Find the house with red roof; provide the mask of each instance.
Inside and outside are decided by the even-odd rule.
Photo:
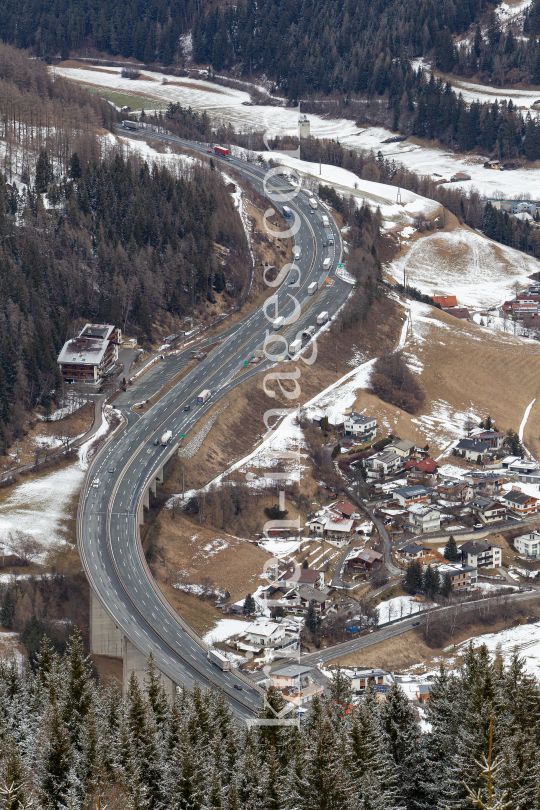
[[[332,510],[340,513],[342,517],[347,518],[351,518],[356,511],[356,507],[348,501],[344,500],[338,502],[332,506]]]
[[[427,457],[419,461],[413,460],[406,463],[404,468],[410,481],[418,481],[428,476],[436,474],[438,469],[438,465],[436,461],[429,457]]]
[[[440,305],[442,309],[454,307],[457,307],[457,297],[454,295],[442,295],[438,296],[432,296],[432,299],[435,303]]]

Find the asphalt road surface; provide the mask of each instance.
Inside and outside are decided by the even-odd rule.
[[[417,613],[411,617],[374,631],[368,635],[359,637],[315,652],[302,655],[300,660],[302,664],[317,666],[337,658],[368,647],[409,631],[415,626],[424,624],[426,620],[425,614]],[[538,600],[540,596],[538,591],[532,591],[513,594],[507,597],[511,601],[519,601]],[[461,609],[467,612],[473,610],[478,606],[478,602],[471,602],[462,604]],[[437,615],[441,612],[447,612],[452,610],[452,606],[430,612],[432,616]],[[271,667],[276,669],[276,664]],[[495,596],[493,601],[497,600]]]
[[[219,345],[141,417],[130,409],[163,386],[188,363],[189,352],[168,357],[166,361],[161,361],[114,403],[125,415],[126,425],[105,446],[93,463],[85,479],[78,516],[77,532],[81,557],[92,588],[117,626],[146,657],[153,651],[158,669],[178,684],[192,688],[196,682],[221,686],[236,716],[244,719],[254,714],[261,704],[261,690],[247,678],[234,672],[223,672],[208,661],[206,646],[175,612],[161,593],[149,571],[141,548],[138,521],[139,505],[149,482],[153,481],[165,462],[176,451],[181,434],[187,434],[186,443],[197,420],[236,385],[270,366],[268,361],[235,376],[257,348],[263,348],[266,334],[274,334],[263,307],[221,334]],[[301,250],[292,287],[288,277],[274,293],[274,306],[269,307],[271,319],[278,313],[291,319],[291,325],[279,333],[286,338],[279,347],[269,348],[274,355],[286,354],[287,345],[307,324],[316,324],[316,316],[320,311],[336,312],[351,291],[351,287],[334,275],[342,254],[341,234],[335,222],[331,219],[336,245],[330,248],[322,247],[325,235],[320,209],[312,213],[307,196],[302,191],[288,204],[298,228],[294,242]],[[224,159],[225,164],[232,165],[263,194],[264,171],[238,160]],[[173,442],[166,446],[153,444],[167,430],[172,430]],[[212,395],[205,405],[197,405],[197,396],[202,389],[212,389]],[[308,297],[307,286],[314,280],[319,281],[319,293]],[[293,325],[291,317],[299,307],[310,306]],[[274,177],[267,186],[284,189],[284,180]],[[322,265],[328,255],[331,259],[331,270],[324,271]],[[193,150],[207,151],[199,145],[180,141]]]

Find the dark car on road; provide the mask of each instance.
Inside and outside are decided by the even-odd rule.
[[[159,439],[156,438],[153,442],[154,445],[159,445]]]
[[[190,411],[191,407],[191,405],[189,404],[185,404],[183,409],[185,412]]]
[[[412,626],[415,627],[420,625],[420,622],[418,621],[416,621],[412,623]]]
[[[238,684],[234,684],[234,688],[237,690],[242,690],[242,686]]]

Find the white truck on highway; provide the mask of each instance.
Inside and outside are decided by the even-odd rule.
[[[324,259],[323,264],[323,269],[326,271],[330,269],[331,263],[331,259],[332,258],[328,257]]]
[[[318,282],[316,281],[310,284],[307,291],[308,295],[312,295],[316,293],[318,289]]]
[[[317,317],[317,323],[318,325],[322,325],[326,323],[327,322],[329,318],[328,313],[327,311],[322,311]]]
[[[317,210],[318,208],[318,202],[316,198],[314,197],[310,197],[309,202],[309,204],[312,210]]]
[[[201,405],[206,403],[210,396],[211,392],[209,389],[205,389],[198,395],[197,400],[197,404]]]
[[[323,227],[328,228],[329,228],[330,225],[328,216],[324,214],[322,216],[322,221]]]
[[[230,662],[224,655],[213,649],[209,649],[208,652],[207,657],[210,662],[218,667],[223,671],[230,671]]]
[[[293,357],[297,355],[298,353],[302,348],[302,341],[301,339],[297,339],[295,340],[289,344],[289,354]]]
[[[278,331],[283,325],[284,321],[284,317],[282,316],[278,316],[273,322],[273,329],[274,331]]]
[[[172,431],[168,430],[162,434],[161,441],[161,445],[165,446],[169,444],[172,438]]]

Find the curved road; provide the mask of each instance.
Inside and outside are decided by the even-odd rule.
[[[93,591],[122,633],[147,657],[153,651],[157,668],[175,683],[192,687],[196,681],[206,686],[212,683],[222,687],[237,717],[248,718],[260,707],[261,690],[247,679],[232,672],[222,672],[208,661],[206,646],[174,611],[151,576],[141,548],[138,519],[140,503],[148,487],[164,464],[176,451],[181,433],[187,433],[218,399],[239,383],[270,366],[267,361],[238,377],[234,376],[256,349],[263,348],[266,333],[273,333],[268,319],[277,317],[272,305],[267,319],[263,307],[219,336],[220,345],[142,417],[131,411],[136,395],[132,388],[114,404],[124,413],[126,424],[109,442],[93,462],[87,474],[81,495],[77,525],[77,534],[81,558]],[[301,193],[288,204],[298,225],[295,243],[301,250],[294,286],[286,279],[273,295],[279,315],[291,316],[295,309],[292,292],[302,309],[311,305],[285,333],[289,343],[299,330],[316,321],[316,314],[324,310],[334,313],[348,296],[351,287],[333,275],[342,253],[341,234],[333,220],[336,248],[323,248],[324,231],[320,210],[312,212],[305,194]],[[262,193],[264,172],[239,160],[228,159],[223,162],[232,165]],[[168,428],[173,434],[173,443],[166,447],[152,443]],[[206,405],[196,406],[197,394],[206,387],[214,392]],[[307,296],[307,286],[314,280],[319,281],[320,292],[314,296]],[[283,189],[284,181],[274,177],[268,186]],[[331,269],[323,272],[322,263],[326,255],[331,257]],[[207,151],[199,145],[181,142],[192,150]],[[283,348],[271,349],[276,355],[285,353]],[[332,284],[323,283],[331,274]],[[189,412],[183,411],[186,404],[192,406]],[[185,357],[180,356],[179,363],[185,364]],[[242,683],[242,691],[233,688]]]

